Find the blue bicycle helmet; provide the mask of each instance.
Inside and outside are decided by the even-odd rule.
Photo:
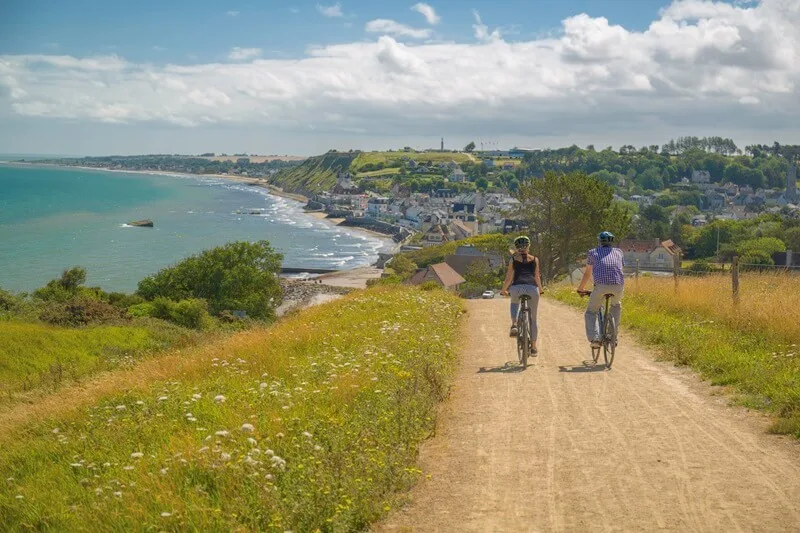
[[[609,245],[614,242],[614,235],[610,232],[606,231],[602,231],[598,236],[598,239],[601,245]]]

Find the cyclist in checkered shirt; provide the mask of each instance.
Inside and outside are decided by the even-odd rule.
[[[577,291],[582,294],[590,277],[592,277],[594,287],[591,293],[585,314],[585,322],[587,338],[593,347],[600,347],[600,327],[598,319],[598,312],[602,306],[604,294],[612,294],[610,301],[611,307],[610,311],[617,327],[614,332],[615,336],[620,323],[621,313],[621,299],[623,295],[624,283],[623,271],[624,261],[623,251],[611,246],[614,241],[614,235],[609,232],[605,231],[598,235],[599,246],[587,252],[587,265]]]

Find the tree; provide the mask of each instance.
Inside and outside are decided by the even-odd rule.
[[[474,151],[476,146],[474,142],[471,142],[465,146],[464,151],[466,152],[470,152]]]
[[[481,177],[476,181],[476,185],[478,189],[484,191],[488,188],[489,184],[487,179],[483,177]]]
[[[643,188],[649,190],[662,190],[664,187],[664,183],[662,177],[662,172],[656,167],[650,167],[637,177],[636,182]]]
[[[517,196],[522,205],[513,214],[515,218],[524,220],[530,229],[535,253],[539,254],[543,279],[548,280],[567,271],[568,267],[585,251],[596,244],[596,234],[602,230],[608,230],[618,235],[625,235],[629,232],[631,213],[613,201],[613,188],[581,172],[566,174],[546,172],[542,179],[530,180],[521,184]]]
[[[245,310],[251,317],[268,319],[274,317],[274,310],[280,302],[281,292],[277,277],[281,267],[282,255],[274,251],[266,240],[253,243],[235,242],[201,252],[140,281],[138,285],[138,294],[148,300],[164,297],[177,302],[185,299],[198,298],[207,300],[211,314],[217,314],[224,310]]]

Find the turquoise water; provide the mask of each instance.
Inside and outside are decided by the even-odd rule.
[[[0,164],[0,287],[14,291],[29,291],[60,275],[65,268],[81,266],[88,270],[87,284],[113,291],[133,291],[140,279],[201,250],[236,240],[268,240],[276,250],[284,254],[284,266],[346,269],[374,262],[378,251],[390,245],[387,241],[335,226],[304,214],[301,203],[267,194],[265,189],[214,178],[152,174],[138,174],[53,167]],[[127,227],[126,222],[146,218],[154,220],[155,228]],[[258,215],[242,214],[258,210]]]

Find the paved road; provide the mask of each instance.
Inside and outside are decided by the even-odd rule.
[[[419,458],[424,472],[431,475],[411,491],[409,504],[375,527],[374,531],[548,531],[563,532],[618,531],[800,532],[800,444],[789,438],[766,435],[764,417],[727,405],[727,400],[687,371],[653,361],[653,356],[623,334],[613,371],[591,371],[580,363],[588,357],[588,346],[583,339],[581,313],[555,301],[543,300],[540,305],[540,355],[524,373],[517,370],[514,343],[508,336],[507,300],[469,300],[463,357],[450,400],[445,403],[436,436],[426,443]]]

